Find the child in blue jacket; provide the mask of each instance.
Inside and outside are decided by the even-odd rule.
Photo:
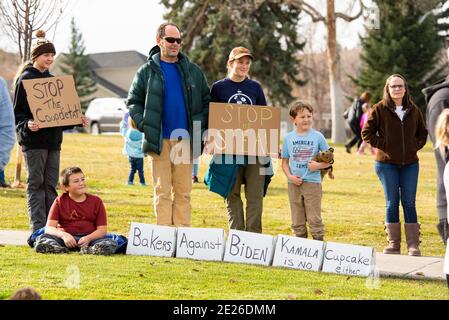
[[[123,136],[125,141],[123,150],[123,154],[128,156],[128,159],[131,167],[129,175],[127,185],[133,185],[134,177],[137,170],[141,186],[146,186],[144,174],[144,154],[141,147],[142,146],[143,134],[142,132],[138,131],[134,122],[131,117],[128,117],[128,126],[126,121],[122,120],[120,124],[120,131]]]

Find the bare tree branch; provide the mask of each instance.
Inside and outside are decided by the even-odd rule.
[[[363,3],[362,0],[359,0],[360,7],[359,11],[356,15],[352,16],[350,16],[340,12],[336,12],[335,15],[336,18],[340,18],[348,22],[350,22],[360,17],[363,13],[366,8]]]

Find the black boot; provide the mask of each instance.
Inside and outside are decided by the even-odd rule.
[[[449,225],[447,221],[447,219],[440,219],[438,224],[436,226],[439,234],[442,239],[444,244],[447,245],[447,239],[449,235]]]

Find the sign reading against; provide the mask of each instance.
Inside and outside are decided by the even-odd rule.
[[[224,261],[231,262],[265,265],[267,266],[271,264],[273,257],[275,242],[275,237],[267,235],[236,230],[230,230],[226,245]]]
[[[327,241],[324,256],[322,272],[344,274],[358,276],[369,276],[374,267],[374,251],[372,247],[359,246],[355,245],[343,244],[328,242]]]
[[[176,243],[176,228],[172,227],[137,223],[131,223],[126,254],[133,255],[144,255],[166,257],[173,257],[174,255]]]
[[[302,238],[281,235],[277,236],[277,242],[273,262],[273,266],[277,266],[312,271],[319,271],[322,262],[324,251],[324,241],[309,240]]]
[[[59,77],[52,77],[27,80],[23,80],[23,84],[27,94],[27,99],[34,118],[34,121],[38,123],[40,128],[52,127],[82,124],[81,118],[82,114],[80,102],[75,86],[73,76],[63,76]]]
[[[281,109],[276,107],[241,104],[221,103],[210,103],[209,108],[209,121],[208,138],[209,144],[208,148],[213,150],[214,154],[225,154],[278,157],[280,130],[280,125]]]
[[[183,228],[179,227],[177,230],[177,234],[176,257],[181,258],[186,258],[202,260],[222,261],[224,252],[224,229],[202,228]]]

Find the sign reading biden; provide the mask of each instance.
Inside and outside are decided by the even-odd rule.
[[[344,274],[358,276],[369,276],[373,269],[374,263],[373,248],[369,247],[329,242],[327,242],[324,255],[322,272]]]
[[[222,261],[224,252],[224,229],[202,228],[183,228],[179,227],[177,230],[177,236],[176,257],[181,258],[186,258],[202,260]]]
[[[174,255],[176,243],[176,228],[172,227],[145,224],[132,222],[131,224],[126,254],[133,255],[144,255],[166,257],[173,257]]]
[[[271,264],[274,252],[275,237],[268,235],[235,230],[230,230],[226,245],[224,261],[231,262],[265,265],[267,266]]]
[[[324,250],[324,241],[309,240],[302,238],[288,236],[282,235],[278,235],[277,242],[273,262],[273,266],[277,266],[310,271],[319,271],[322,262]]]
[[[23,80],[23,84],[27,94],[27,99],[35,122],[37,122],[40,128],[52,127],[82,124],[81,118],[82,114],[80,101],[75,86],[73,76],[52,77],[27,80]]]

